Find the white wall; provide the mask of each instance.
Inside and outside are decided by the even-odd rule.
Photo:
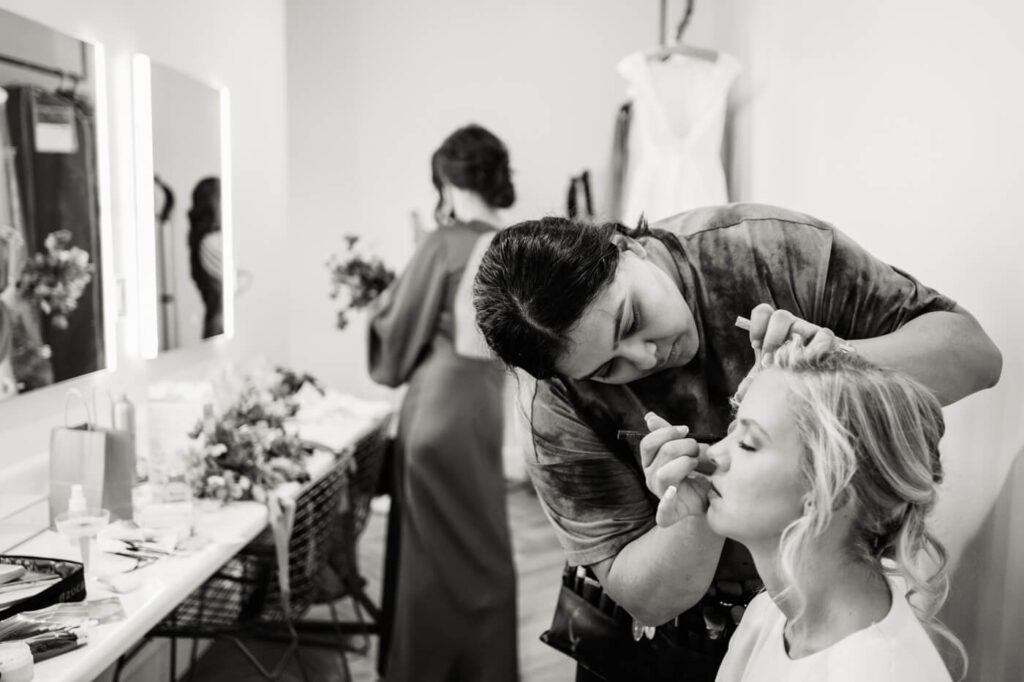
[[[785,205],[831,220],[876,254],[958,300],[978,318],[1003,352],[1005,365],[1000,386],[948,408],[944,453],[947,481],[936,520],[944,540],[960,563],[945,620],[966,640],[972,654],[971,680],[1024,679],[1019,643],[1024,640],[1024,622],[1019,609],[1024,592],[1024,475],[1010,467],[1024,448],[1024,272],[1024,204],[1019,199],[1024,183],[1024,98],[1020,75],[1024,64],[1024,6],[1015,0],[867,2],[850,3],[779,0],[721,0],[702,4],[712,16],[700,36],[739,55],[747,70],[734,98],[736,124],[732,183],[738,198]]]
[[[50,427],[62,422],[66,388],[101,386],[127,391],[138,403],[144,398],[146,382],[168,377],[199,376],[210,363],[262,354],[284,362],[288,340],[282,324],[288,303],[282,268],[286,225],[285,197],[287,184],[284,13],[282,0],[237,0],[212,3],[201,0],[156,1],[96,0],[85,4],[71,0],[0,0],[0,6],[80,39],[104,43],[106,53],[109,114],[111,184],[110,190],[114,235],[113,254],[118,275],[128,276],[131,291],[135,255],[122,253],[134,228],[132,143],[129,62],[132,52],[141,52],[210,83],[227,86],[232,94],[234,201],[237,265],[254,273],[252,289],[237,301],[237,338],[230,342],[216,342],[173,353],[152,362],[141,362],[133,354],[137,333],[133,320],[122,318],[118,326],[118,369],[29,393],[0,406],[0,486],[25,459],[47,452]]]
[[[436,199],[430,181],[430,156],[446,135],[467,122],[478,122],[499,135],[509,147],[519,201],[507,214],[511,221],[564,210],[569,177],[586,169],[599,173],[591,190],[603,196],[615,115],[624,98],[624,85],[614,68],[619,59],[634,50],[649,47],[657,38],[657,2],[576,0],[503,2],[497,0],[371,1],[294,0],[287,3],[292,259],[291,353],[294,363],[358,394],[379,396],[386,393],[368,380],[365,367],[365,324],[361,318],[342,333],[333,328],[334,317],[327,295],[326,256],[340,246],[342,233],[362,233],[394,266],[403,264],[412,251],[410,211],[416,209],[429,222]]]

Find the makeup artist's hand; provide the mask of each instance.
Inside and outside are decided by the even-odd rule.
[[[696,471],[700,456],[708,448],[687,437],[689,430],[687,426],[674,426],[652,412],[644,417],[651,432],[640,441],[640,451],[648,488],[661,500],[657,511],[656,520],[659,526],[666,527],[689,515],[703,515],[707,506],[708,480],[701,475],[690,476]]]
[[[763,303],[752,309],[750,316],[750,342],[755,351],[755,357],[759,362],[765,356],[775,352],[782,344],[795,334],[808,340],[808,344],[820,345],[826,348],[843,343],[828,329],[799,318],[787,310],[775,309],[769,304]]]
[[[838,338],[832,330],[806,321],[785,310],[776,310],[770,304],[762,303],[751,311],[749,335],[755,356],[755,363],[737,389],[735,399],[741,400],[757,372],[763,366],[770,362],[772,354],[788,339],[794,339],[798,343],[804,343],[805,338],[807,347],[822,352],[835,348],[853,350],[849,343]]]

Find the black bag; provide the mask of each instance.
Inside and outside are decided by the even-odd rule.
[[[551,626],[540,638],[543,642],[574,659],[589,672],[608,682],[672,679],[681,682],[713,682],[727,646],[727,632],[722,632],[715,638],[710,637],[702,614],[722,607],[716,602],[705,600],[676,620],[656,629],[653,639],[645,637],[636,642],[632,633],[632,617],[603,594],[596,580],[586,578],[583,589],[576,589],[576,569],[567,566]]]
[[[28,570],[58,576],[57,580],[44,589],[25,599],[18,601],[0,609],[0,621],[24,611],[32,611],[44,608],[60,602],[83,601],[86,597],[83,564],[78,562],[27,556],[1,555],[0,563],[22,566]]]

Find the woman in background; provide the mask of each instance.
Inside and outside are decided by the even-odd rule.
[[[783,345],[754,377],[742,399],[727,437],[707,450],[714,467],[706,512],[707,522],[715,532],[745,544],[767,589],[748,605],[717,676],[718,682],[813,681],[934,682],[951,678],[929,634],[943,638],[966,661],[961,643],[934,618],[948,592],[944,547],[927,530],[926,519],[934,505],[942,473],[938,446],[945,427],[939,402],[926,388],[903,374],[877,367],[856,355],[834,350],[826,329],[805,346],[798,337]],[[659,505],[658,525],[670,525],[684,516],[705,514],[704,505],[670,488]],[[645,438],[642,449],[658,448],[672,427],[663,427]]]
[[[218,177],[208,177],[197,183],[192,193],[192,205],[188,213],[190,225],[188,237],[191,276],[197,287],[205,307],[202,338],[207,338],[223,333],[223,281],[220,182]]]
[[[402,517],[395,614],[386,677],[393,682],[503,681],[517,679],[515,576],[507,518],[501,456],[504,370],[496,361],[461,356],[454,350],[457,327],[474,323],[456,314],[456,292],[478,240],[496,231],[502,222],[497,210],[511,205],[515,198],[506,146],[481,126],[470,125],[451,133],[432,157],[432,175],[440,198],[435,213],[440,228],[424,237],[404,272],[383,297],[370,325],[369,366],[374,381],[393,387],[409,383],[400,412],[396,449],[396,489]]]

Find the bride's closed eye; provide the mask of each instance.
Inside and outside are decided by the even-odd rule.
[[[738,445],[741,449],[752,452],[757,450],[756,444],[750,441],[744,433],[744,437],[739,440]],[[727,435],[732,435],[739,424],[737,420],[733,419],[728,426],[726,431]]]
[[[627,336],[636,332],[639,328],[641,319],[638,307],[634,304],[631,308],[632,314],[632,318],[625,335]]]

